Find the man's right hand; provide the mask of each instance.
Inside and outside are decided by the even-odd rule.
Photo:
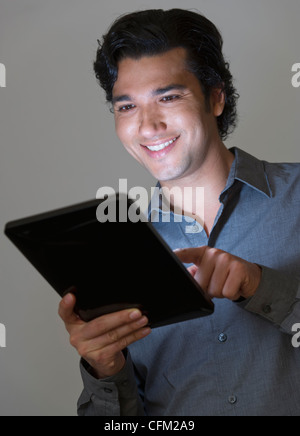
[[[147,327],[148,319],[137,309],[130,309],[102,316],[87,323],[83,321],[75,314],[74,310],[76,302],[76,297],[70,293],[63,298],[59,306],[59,315],[62,319],[70,336],[70,343],[84,360],[88,362],[93,369],[95,377],[102,379],[115,375],[122,370],[126,363],[124,355],[122,351],[131,344],[147,336],[151,333],[151,329]]]

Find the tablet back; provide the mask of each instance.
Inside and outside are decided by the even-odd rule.
[[[202,290],[151,224],[142,219],[136,222],[128,219],[128,211],[135,205],[124,195],[119,195],[102,201],[96,200],[28,218],[8,223],[4,232],[16,246],[56,291],[62,297],[71,287],[77,298],[77,310],[82,319],[87,321],[104,314],[137,306],[147,314],[152,328],[211,314],[214,309],[213,304],[205,299]],[[111,221],[101,222],[105,220],[109,214]]]

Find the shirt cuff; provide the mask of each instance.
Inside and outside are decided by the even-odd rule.
[[[283,327],[285,320],[290,316],[293,311],[294,305],[297,305],[300,286],[300,283],[298,279],[290,275],[271,269],[267,267],[261,266],[262,270],[262,278],[258,289],[255,295],[244,303],[242,303],[244,308],[249,311],[257,314],[277,325]]]
[[[84,390],[78,402],[78,412],[80,415],[91,416],[131,416],[144,415],[143,406],[140,398],[138,392],[134,374],[133,365],[128,351],[124,368],[116,375],[100,380],[95,378],[92,374],[92,370],[89,364],[82,359],[80,363],[81,374],[84,385]]]

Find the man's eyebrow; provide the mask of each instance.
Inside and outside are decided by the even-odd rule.
[[[179,91],[183,91],[188,89],[185,85],[177,84],[172,84],[165,87],[159,88],[150,93],[154,96],[162,95],[168,92],[176,90]],[[116,103],[132,101],[133,99],[128,95],[121,95],[119,96],[115,96],[112,100],[112,104],[115,105]]]
[[[122,95],[114,97],[113,96],[112,103],[114,106],[117,103],[121,102],[132,101],[131,97],[128,95]]]
[[[185,85],[179,84],[173,84],[166,86],[167,87],[160,88],[154,91],[152,94],[155,96],[164,94],[168,92],[176,90],[181,91],[187,90],[187,88]]]

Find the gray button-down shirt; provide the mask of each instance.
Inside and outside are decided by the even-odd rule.
[[[85,388],[78,402],[78,414],[83,415],[139,415],[200,416],[300,416],[300,350],[292,346],[293,325],[300,322],[300,164],[272,164],[261,161],[238,149],[233,149],[235,158],[226,187],[220,197],[220,209],[212,231],[209,237],[199,224],[179,220],[171,213],[171,223],[161,222],[163,213],[159,208],[149,211],[155,226],[172,249],[207,245],[226,251],[263,267],[262,281],[256,295],[250,299],[238,304],[227,300],[214,300],[216,312],[212,316],[154,329],[150,336],[129,347],[126,367],[116,376],[100,381],[93,378],[85,364],[80,365]]]

